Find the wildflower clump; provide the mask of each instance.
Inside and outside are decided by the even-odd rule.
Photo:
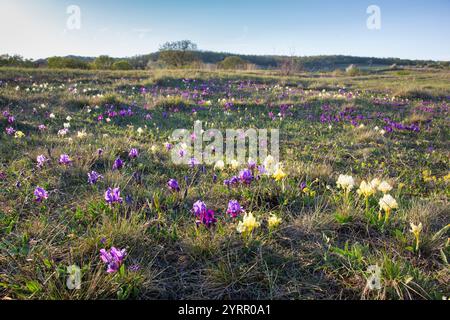
[[[270,215],[268,219],[268,224],[269,230],[272,230],[276,228],[281,224],[282,220],[282,219],[274,214],[270,214]]]
[[[215,217],[215,212],[212,210],[207,208],[205,203],[203,201],[199,200],[198,201],[194,203],[193,208],[192,210],[196,218],[196,223],[197,227],[201,225],[202,225],[207,228],[209,228],[216,224],[217,220]]]
[[[108,188],[104,196],[106,202],[111,205],[114,204],[120,204],[124,201],[123,200],[120,194],[120,188]]]
[[[240,204],[237,200],[232,200],[228,202],[227,214],[228,214],[233,218],[235,218],[239,216],[240,214],[244,212],[244,211]]]
[[[349,175],[344,175],[340,174],[338,178],[336,183],[338,187],[339,188],[343,190],[347,193],[352,190],[355,185],[355,182],[353,177]]]
[[[422,231],[423,227],[422,223],[417,224],[417,225],[411,222],[410,225],[410,231],[413,235],[415,239],[415,243],[414,250],[417,251],[419,250],[420,240],[420,235]]]
[[[100,257],[103,262],[107,265],[107,272],[109,273],[113,273],[117,272],[120,268],[127,254],[125,249],[118,249],[114,247],[111,247],[110,250],[102,249],[100,251]]]
[[[240,221],[237,227],[237,231],[241,234],[242,234],[244,238],[249,238],[255,229],[260,227],[260,223],[251,212],[244,214],[242,221]]]
[[[398,208],[398,204],[396,200],[390,195],[389,194],[385,194],[379,201],[380,210],[379,219],[380,220],[382,220],[381,210],[385,213],[385,217],[384,220],[386,224],[389,220],[390,215],[392,211],[393,210]]]
[[[281,181],[288,175],[284,172],[283,168],[284,167],[280,164],[279,163],[276,167],[275,171],[272,176],[276,181]]]

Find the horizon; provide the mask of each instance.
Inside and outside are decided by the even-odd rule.
[[[184,2],[180,0],[124,3],[112,1],[105,5],[103,2],[42,0],[39,4],[29,0],[6,1],[0,0],[0,38],[2,42],[2,54],[16,54],[35,60],[56,56],[71,56],[94,57],[105,54],[114,57],[129,57],[148,54],[158,51],[160,45],[168,41],[189,39],[198,44],[200,50],[233,54],[266,56],[270,55],[303,57],[337,55],[363,57],[445,61],[450,61],[450,43],[443,41],[450,28],[450,2],[443,0],[421,1],[398,1],[391,3],[385,0],[351,2],[346,0],[345,5],[326,0],[309,3],[290,0],[274,1],[266,0],[257,2],[233,0],[213,3],[203,0]],[[366,23],[378,13],[368,10],[372,4],[380,9],[379,25],[372,28]]]
[[[233,52],[219,51],[215,51],[198,49],[194,52],[208,52],[227,55],[232,56],[255,56],[268,57],[272,56],[277,57],[294,57],[299,58],[322,57],[331,57],[338,56],[358,58],[377,59],[396,59],[414,61],[422,61],[445,62],[450,62],[450,60],[421,59],[413,59],[397,57],[392,57],[388,56],[384,57],[366,56],[362,56],[339,54],[329,54],[325,55],[321,54],[313,55],[297,55],[293,56],[285,55],[261,54],[244,54]],[[102,55],[110,57],[114,59],[126,59],[148,55],[158,53],[158,49],[156,51],[127,56],[112,56],[101,54],[94,56],[86,56],[70,54],[62,56],[50,56],[36,59],[25,57],[34,61],[44,60],[53,57],[69,57],[85,59],[94,59]],[[13,55],[15,54],[3,53],[5,54]]]

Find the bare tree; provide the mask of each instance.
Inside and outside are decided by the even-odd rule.
[[[300,71],[301,69],[299,58],[294,56],[291,56],[287,57],[283,57],[279,65],[282,75],[287,76],[294,74]]]

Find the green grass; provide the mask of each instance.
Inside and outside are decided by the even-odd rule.
[[[26,133],[22,139],[6,134],[7,120],[0,115],[0,197],[0,297],[19,299],[391,299],[439,299],[449,295],[449,162],[449,122],[450,73],[446,71],[379,71],[356,77],[334,76],[329,73],[305,73],[283,78],[274,71],[233,72],[194,70],[108,72],[20,69],[0,69],[0,111],[8,111],[17,118],[11,126]],[[195,120],[203,121],[204,129],[255,128],[280,128],[281,160],[288,175],[282,183],[266,175],[249,185],[228,189],[222,182],[243,168],[218,171],[210,166],[192,168],[174,165],[164,147],[174,128],[192,129]],[[355,193],[360,182],[377,177],[389,181],[394,188],[390,193],[399,204],[387,223],[378,220],[380,192],[369,198],[367,211],[365,201]],[[236,199],[262,223],[246,241],[236,230],[238,222],[225,215],[228,200]],[[108,274],[99,256],[99,249],[112,247],[127,248],[127,257],[118,273]],[[216,212],[218,222],[214,228],[196,227],[191,205],[200,199]],[[348,120],[323,124],[319,117],[324,113],[337,114],[345,110],[364,117],[355,127]],[[81,290],[69,290],[66,285],[67,266],[77,264],[82,270]],[[133,116],[115,117],[109,122],[95,120],[109,105],[114,105],[118,110],[132,106]],[[385,116],[404,125],[418,124],[421,132],[399,130],[381,135]],[[340,174],[351,174],[357,183],[347,201],[335,183]],[[110,207],[104,200],[104,191],[113,186],[120,187],[125,203]],[[368,268],[374,265],[381,267],[381,290],[371,290],[367,288]],[[419,250],[414,249],[414,237],[409,231],[411,222],[423,224]],[[49,191],[49,198],[41,204],[34,202],[33,191],[37,185]],[[87,173],[94,170],[105,176],[96,186],[87,184]],[[271,213],[281,217],[281,225],[270,232],[266,221]],[[173,194],[165,185],[171,177],[180,181],[181,193]],[[69,154],[74,162],[68,168],[58,164],[59,154]],[[127,163],[123,169],[114,171],[111,166],[118,155]],[[227,113],[217,99],[232,99],[234,107]],[[40,170],[36,165],[36,157],[43,154],[50,160]],[[70,132],[64,137],[56,135],[66,122],[70,122]],[[131,147],[139,148],[140,156],[133,160],[127,159]],[[282,121],[277,116],[281,105],[291,106]],[[198,106],[201,93],[210,104]],[[78,139],[77,132],[83,129],[88,135]],[[43,133],[37,129],[41,123],[48,127]],[[309,190],[298,188],[303,181]],[[196,80],[186,85],[185,78]],[[104,155],[96,154],[101,147]],[[148,94],[140,93],[143,86]],[[275,120],[267,115],[274,112]]]

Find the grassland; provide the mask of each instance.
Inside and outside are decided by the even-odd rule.
[[[107,72],[23,69],[0,69],[0,176],[0,297],[18,299],[437,299],[450,296],[449,187],[449,122],[450,76],[449,71],[411,70],[378,72],[356,77],[326,73],[307,73],[286,77],[267,71],[241,72],[211,72],[195,70]],[[286,176],[278,180],[253,169],[254,179],[249,185],[240,183],[233,187],[225,186],[223,181],[239,174],[247,165],[220,170],[211,165],[179,166],[173,164],[166,146],[175,128],[192,129],[196,120],[202,121],[205,129],[248,128],[280,128],[281,159]],[[357,193],[361,181],[371,181],[375,178],[384,180],[394,188],[388,192],[398,204],[388,220],[378,204],[384,193],[378,190],[366,197]],[[228,202],[235,199],[262,224],[246,237],[236,230],[244,215],[232,218],[226,213]],[[100,258],[100,249],[113,247],[126,249],[127,255],[116,272],[106,272],[106,265]],[[215,214],[217,221],[213,226],[196,225],[192,207],[197,200],[202,200]],[[81,289],[72,291],[66,287],[67,267],[74,264],[82,268]],[[352,175],[356,185],[346,193],[335,184],[340,174]],[[110,187],[120,188],[123,203],[108,204],[103,194]],[[88,183],[88,172],[97,171],[104,177],[94,184]],[[35,189],[39,186],[47,191],[48,198],[36,202]],[[179,181],[180,191],[172,191],[166,186],[169,178]],[[282,219],[280,226],[268,228],[270,214]],[[112,169],[118,157],[126,163],[122,169]],[[58,163],[62,154],[70,156],[70,165]],[[139,150],[139,157],[129,158],[130,148]],[[410,228],[422,226],[417,239]],[[46,157],[41,166],[36,162],[39,155]],[[375,289],[369,282],[375,277],[379,284]]]

